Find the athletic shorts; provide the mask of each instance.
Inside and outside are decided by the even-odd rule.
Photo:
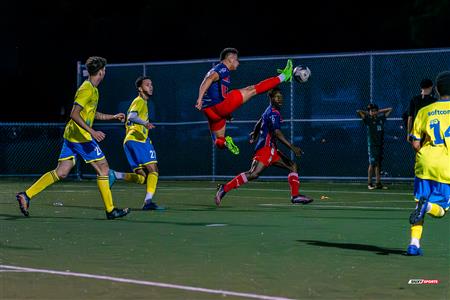
[[[450,206],[450,184],[443,183],[431,180],[421,179],[415,176],[414,187],[414,195],[416,200],[421,199],[419,198],[424,197],[428,199],[430,203],[434,203],[437,204],[446,210],[448,210]]]
[[[265,146],[256,151],[255,156],[254,154],[253,160],[255,160],[262,163],[267,167],[281,159],[280,155],[278,154],[278,150],[275,148],[267,146]]]
[[[143,168],[145,165],[152,164],[156,164],[157,162],[156,152],[150,140],[148,138],[146,142],[128,141],[124,144],[124,149],[127,159],[132,170],[134,171],[137,169]]]
[[[223,101],[215,105],[208,107],[204,108],[203,111],[208,120],[210,131],[216,131],[221,129],[225,126],[226,118],[230,116],[232,112],[233,112],[243,104],[243,96],[239,90],[231,90],[225,97]]]
[[[64,140],[63,145],[61,151],[58,161],[60,161],[72,159],[76,160],[79,154],[87,164],[92,162],[101,160],[105,158],[104,154],[95,140],[87,142],[79,143],[71,142],[65,139]]]
[[[372,145],[368,147],[368,150],[369,164],[372,165],[380,164],[380,166],[383,159],[383,146],[381,145]]]

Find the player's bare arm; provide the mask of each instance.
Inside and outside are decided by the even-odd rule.
[[[287,147],[293,151],[296,156],[299,157],[300,157],[303,152],[300,147],[295,146],[288,141],[285,137],[281,130],[277,129],[274,132],[275,135],[278,140]]]
[[[414,149],[417,153],[421,148],[421,142],[418,140],[414,140],[412,143],[413,150]]]
[[[367,111],[359,110],[356,111],[358,116],[361,118],[365,118],[365,117],[368,113]]]
[[[203,101],[203,96],[211,85],[214,82],[219,80],[219,75],[218,73],[214,71],[209,71],[211,72],[208,72],[201,84],[199,88],[199,93],[197,101],[195,107],[199,110],[201,110]]]
[[[119,113],[114,115],[101,113],[102,112],[96,112],[95,117],[95,119],[100,120],[120,120],[118,121],[124,122],[125,120],[125,114],[123,113]]]
[[[391,108],[383,108],[385,109],[381,109],[377,112],[380,114],[385,114],[386,117],[388,117],[391,113],[393,109]]]
[[[82,128],[91,134],[92,137],[98,142],[102,141],[105,137],[106,136],[103,132],[94,130],[86,124],[86,123],[81,116],[80,113],[83,108],[79,105],[75,104],[72,109],[70,116],[72,120],[76,123]]]
[[[250,144],[254,143],[257,139],[258,138],[262,123],[262,118],[260,118],[257,123],[256,123],[254,128],[252,132],[251,131],[249,135],[250,137],[249,142]]]

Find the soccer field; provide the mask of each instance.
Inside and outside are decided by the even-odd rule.
[[[338,299],[347,298],[370,299],[449,299],[450,259],[450,218],[434,219],[427,217],[422,241],[424,257],[408,257],[403,255],[410,239],[408,217],[414,205],[411,197],[412,184],[389,185],[389,190],[368,191],[366,184],[305,182],[300,191],[316,199],[309,205],[291,205],[288,182],[253,182],[227,194],[219,208],[214,205],[215,182],[161,181],[157,191],[157,203],[169,208],[163,212],[144,212],[140,210],[145,187],[118,182],[112,188],[116,206],[133,208],[131,214],[122,219],[107,221],[95,180],[68,181],[55,184],[32,200],[29,219],[20,215],[14,193],[30,185],[31,179],[1,179],[0,184],[0,222],[1,226],[0,255],[0,299],[284,299]],[[438,284],[408,285],[410,279],[440,280]]]

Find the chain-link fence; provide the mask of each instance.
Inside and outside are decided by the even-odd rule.
[[[286,137],[304,150],[304,156],[297,161],[300,167],[300,176],[307,178],[366,179],[368,160],[365,127],[356,115],[356,109],[364,109],[371,101],[382,107],[392,107],[393,111],[385,126],[385,157],[382,167],[384,176],[393,179],[413,178],[414,154],[406,140],[406,135],[401,116],[408,106],[412,96],[420,93],[419,84],[421,79],[427,77],[434,79],[439,72],[450,69],[450,49],[429,49],[431,50],[324,55],[310,55],[294,56],[294,65],[302,64],[311,68],[312,76],[307,83],[282,83],[280,87],[285,97],[284,105],[281,111],[284,120],[282,129]],[[227,124],[227,134],[231,135],[241,149],[241,154],[237,156],[214,148],[205,117],[194,108],[199,86],[205,74],[216,61],[210,60],[166,62],[150,62],[138,64],[108,64],[106,77],[99,87],[100,97],[98,111],[108,113],[126,112],[131,102],[137,95],[134,85],[135,79],[141,75],[151,76],[154,87],[154,95],[149,103],[149,115],[157,127],[149,133],[157,152],[160,171],[163,178],[215,178],[232,176],[249,168],[253,153],[253,146],[247,143],[248,133],[269,103],[266,95],[257,95],[233,114],[234,121]],[[34,124],[0,123],[0,175],[39,174],[54,168],[61,147],[64,124]],[[255,58],[242,58],[238,71],[232,73],[232,88],[240,88],[254,84],[268,77],[276,75],[276,69],[284,67],[287,57],[259,57]],[[94,127],[107,133],[107,139],[100,145],[113,169],[130,171],[122,147],[125,130],[122,124],[109,124],[97,121]],[[285,171],[274,168],[266,170],[263,175],[269,178],[285,177]],[[77,171],[81,174],[93,174],[93,169],[82,163]],[[85,79],[84,67],[80,64],[78,70],[79,85]]]

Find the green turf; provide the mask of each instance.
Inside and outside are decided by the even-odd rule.
[[[145,190],[143,186],[117,182],[113,188],[116,206],[133,208],[131,215],[119,220],[106,220],[101,199],[95,181],[61,182],[49,188],[32,200],[29,219],[20,214],[15,199],[15,193],[31,184],[30,180],[3,179],[0,183],[0,264],[7,265],[92,274],[262,295],[301,299],[337,299],[348,298],[371,299],[449,299],[450,257],[449,228],[450,218],[437,219],[427,218],[422,242],[425,257],[407,257],[403,255],[409,240],[408,217],[414,205],[411,198],[412,184],[389,185],[388,191],[368,191],[365,184],[303,183],[302,192],[315,198],[315,202],[305,206],[291,206],[287,182],[253,182],[226,195],[220,208],[216,208],[213,199],[216,184],[209,182],[160,182],[156,197],[157,203],[169,207],[165,212],[139,212]],[[98,280],[37,273],[0,272],[0,299],[69,299],[221,299],[221,295]],[[408,285],[409,279],[439,279],[438,285]],[[224,224],[227,226],[206,226],[212,224]],[[322,195],[330,198],[320,201]],[[54,206],[59,201],[64,206]]]

